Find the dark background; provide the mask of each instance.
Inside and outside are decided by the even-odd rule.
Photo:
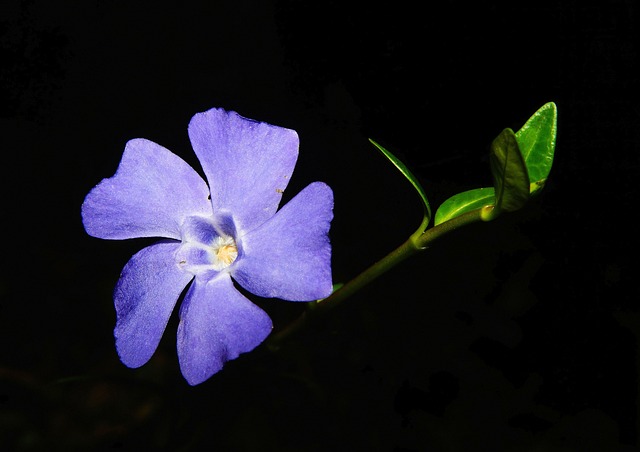
[[[638,5],[633,0],[541,2],[492,1],[391,2],[354,7],[343,1],[304,2],[295,0],[180,2],[82,1],[5,1],[0,8],[0,148],[2,152],[2,270],[0,278],[0,450],[163,450],[314,451],[337,450],[424,451],[635,451],[639,443],[638,343],[640,335],[637,276],[638,237],[631,216],[637,204],[640,145],[638,107]],[[79,220],[82,198],[99,181],[114,174],[126,141],[140,136],[158,142],[197,167],[186,131],[191,115],[216,106],[299,131],[301,154],[286,199],[314,180],[327,181],[335,191],[335,218],[331,229],[335,282],[345,282],[402,242],[420,224],[420,204],[410,185],[366,140],[371,136],[401,157],[421,180],[434,208],[456,192],[490,184],[487,145],[505,127],[517,129],[548,100],[556,102],[559,112],[555,165],[544,194],[516,213],[458,231],[379,279],[274,353],[262,347],[228,364],[223,371],[199,386],[189,387],[180,374],[175,351],[176,318],[172,318],[158,350],[148,365],[134,371],[119,363],[113,343],[114,311],[110,293],[126,260],[149,241],[110,242],[87,237]],[[302,311],[303,305],[256,299],[273,317],[277,332]]]

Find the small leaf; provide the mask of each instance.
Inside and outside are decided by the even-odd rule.
[[[455,218],[467,212],[481,208],[485,206],[495,204],[495,190],[492,186],[487,188],[478,188],[459,193],[449,198],[444,202],[440,206],[437,210],[434,219],[434,226]]]
[[[521,152],[527,168],[529,178],[531,182],[530,191],[533,194],[542,189],[551,169],[553,162],[556,141],[557,127],[557,108],[554,102],[549,102],[544,105],[530,117],[521,129],[517,131],[515,135]]]
[[[424,226],[426,229],[426,225],[431,218],[431,211],[429,203],[424,190],[418,180],[404,164],[396,157],[394,155],[372,139],[368,140],[390,160],[409,181],[417,191],[423,203],[425,211],[425,220]]]
[[[530,190],[530,184],[524,159],[520,152],[518,144],[513,130],[508,128],[503,130],[493,142],[491,146],[490,159],[491,169],[493,177],[496,196],[496,214],[503,210],[506,211],[514,211],[519,209],[528,201]]]

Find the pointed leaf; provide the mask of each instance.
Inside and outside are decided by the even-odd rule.
[[[482,207],[495,204],[495,190],[492,186],[487,188],[478,188],[459,193],[451,197],[441,204],[437,210],[434,219],[434,226],[452,219],[470,211],[482,208]]]
[[[526,165],[529,177],[531,183],[530,190],[532,194],[537,192],[542,189],[550,171],[553,162],[557,130],[557,108],[554,102],[549,102],[544,105],[530,117],[521,129],[517,131],[515,135],[521,152]]]
[[[497,212],[503,211],[514,211],[519,209],[528,201],[530,190],[530,183],[523,157],[520,152],[513,130],[508,128],[503,130],[493,142],[491,146],[490,159],[491,169],[494,181],[496,196],[496,204]]]
[[[424,225],[426,228],[426,223],[431,219],[431,211],[429,203],[424,190],[418,180],[404,164],[394,155],[372,139],[368,140],[381,151],[400,171],[409,181],[417,191],[424,205],[426,221]]]

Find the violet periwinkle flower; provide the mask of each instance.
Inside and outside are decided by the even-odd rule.
[[[234,282],[256,296],[294,301],[311,301],[327,297],[332,292],[331,251],[328,233],[333,215],[333,192],[322,182],[312,182],[278,211],[279,204],[297,161],[299,141],[296,131],[251,120],[221,109],[213,109],[193,116],[188,128],[189,137],[207,180],[208,185],[192,167],[164,147],[145,139],[135,139],[128,142],[115,175],[100,182],[86,197],[82,206],[82,219],[88,235],[104,239],[125,239],[145,237],[159,237],[164,239],[139,251],[126,263],[113,293],[117,318],[114,332],[118,354],[125,365],[134,368],[144,365],[155,351],[179,296],[189,284],[179,311],[177,349],[181,372],[190,385],[200,384],[220,370],[225,362],[257,347],[272,331],[272,321],[266,313],[237,290]]]

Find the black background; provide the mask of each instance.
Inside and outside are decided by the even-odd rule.
[[[639,151],[637,5],[633,0],[541,2],[484,1],[468,3],[451,0],[424,4],[399,1],[353,7],[347,2],[256,1],[167,2],[85,1],[5,1],[0,8],[0,148],[2,152],[2,270],[0,278],[0,447],[4,450],[266,450],[299,451],[351,450],[412,451],[634,451],[639,443],[638,342],[640,338],[640,314],[635,261],[639,241],[632,217],[638,198]],[[125,261],[149,241],[101,241],[85,235],[79,216],[83,197],[100,179],[113,175],[127,140],[143,136],[168,148],[198,168],[185,129],[192,114],[217,106],[298,131],[301,139],[300,157],[285,199],[315,179],[333,187],[336,201],[332,232],[334,281],[344,283],[401,243],[420,224],[420,204],[410,185],[366,140],[370,136],[397,154],[419,176],[434,208],[460,190],[490,185],[487,145],[504,127],[518,128],[545,102],[555,101],[559,110],[556,158],[545,192],[521,211],[453,233],[380,278],[274,353],[262,347],[228,364],[223,371],[199,386],[189,387],[180,374],[175,351],[176,318],[172,318],[158,350],[148,365],[134,371],[119,363],[113,344],[114,311],[110,294]],[[277,332],[302,311],[303,305],[256,299],[273,318]]]

